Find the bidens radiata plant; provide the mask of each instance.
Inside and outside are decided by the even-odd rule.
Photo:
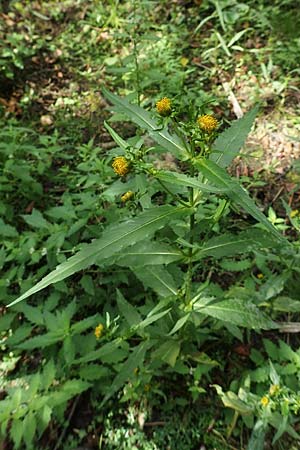
[[[47,287],[93,265],[98,266],[100,271],[109,266],[119,266],[129,271],[139,287],[139,302],[128,297],[120,285],[115,298],[119,314],[114,320],[114,326],[98,323],[94,333],[100,347],[82,357],[74,355],[75,363],[85,365],[92,361],[101,361],[121,349],[129,354],[113,381],[103,396],[103,404],[129,381],[133,387],[139,369],[147,367],[145,378],[149,386],[152,379],[165,364],[179,373],[195,373],[195,384],[189,388],[194,400],[205,390],[199,385],[200,377],[219,364],[205,353],[203,345],[209,334],[224,329],[235,337],[241,338],[241,327],[256,329],[277,328],[275,324],[253,300],[251,295],[240,296],[213,282],[211,278],[215,261],[224,257],[244,257],[259,249],[290,246],[288,242],[267,219],[237,180],[227,173],[226,168],[238,153],[250,130],[257,111],[253,109],[223,132],[219,133],[219,120],[204,111],[190,111],[186,114],[180,113],[171,99],[165,97],[156,102],[156,111],[150,112],[105,90],[104,95],[114,105],[114,110],[125,115],[144,131],[127,142],[106,123],[107,128],[119,148],[112,150],[112,176],[117,178],[110,187],[110,192],[118,192],[117,197],[121,208],[127,208],[128,218],[108,226],[101,237],[88,244],[12,303],[17,303]],[[242,217],[251,216],[252,225],[245,221],[242,232],[230,232],[226,230],[226,218],[232,209]]]

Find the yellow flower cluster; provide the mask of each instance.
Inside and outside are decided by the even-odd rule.
[[[121,201],[125,203],[126,202],[131,199],[134,195],[135,194],[131,191],[129,191],[127,192],[121,196]]]
[[[129,164],[125,157],[121,156],[117,156],[119,157],[115,157],[112,166],[114,171],[117,175],[122,176],[126,175],[129,171]]]
[[[167,116],[171,114],[172,110],[171,105],[171,101],[169,98],[165,97],[164,97],[156,103],[156,109],[159,115],[160,114],[162,116]]]
[[[99,324],[95,329],[94,333],[96,338],[99,339],[101,336],[103,332],[104,328],[105,327],[101,324]]]
[[[199,127],[205,132],[209,134],[213,132],[217,127],[218,126],[218,122],[216,118],[211,115],[201,115],[203,116],[199,116],[197,120]]]

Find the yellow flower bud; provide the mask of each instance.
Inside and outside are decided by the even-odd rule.
[[[121,201],[125,203],[126,202],[131,199],[134,195],[135,194],[131,191],[129,191],[127,192],[121,196]]]
[[[159,115],[160,114],[162,116],[167,116],[171,114],[172,110],[171,105],[171,101],[169,98],[165,97],[164,97],[156,103],[156,109]]]
[[[270,395],[274,395],[275,394],[279,391],[280,387],[278,384],[273,384],[275,385],[271,385],[269,391]]]
[[[119,157],[115,157],[112,166],[114,171],[117,175],[122,176],[126,175],[129,171],[129,164],[125,157],[121,156],[117,156]]]
[[[258,279],[263,279],[264,277],[265,276],[261,273],[258,273],[257,276]]]
[[[104,328],[105,327],[101,324],[99,324],[95,329],[94,333],[97,340],[98,339],[101,337],[101,336],[103,332]]]
[[[197,120],[199,127],[205,132],[209,134],[213,132],[217,127],[218,126],[218,122],[216,118],[211,115],[201,115],[203,116],[199,116]]]

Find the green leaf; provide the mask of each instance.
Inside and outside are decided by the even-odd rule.
[[[142,322],[142,319],[140,315],[137,311],[135,307],[133,306],[128,302],[127,301],[119,290],[117,290],[117,302],[118,308],[123,316],[124,316],[127,322],[130,327],[133,327],[137,325]]]
[[[264,448],[265,440],[265,436],[268,429],[268,427],[262,420],[258,420],[255,425],[252,431],[250,439],[248,445],[247,450],[263,450]]]
[[[227,271],[233,272],[237,271],[238,272],[246,270],[252,267],[253,263],[250,259],[246,259],[238,261],[232,260],[222,260],[220,264],[221,268]]]
[[[36,420],[33,412],[29,412],[25,417],[23,423],[23,438],[25,442],[27,450],[32,450],[34,438],[36,430]]]
[[[33,209],[31,214],[29,215],[21,215],[21,216],[25,221],[26,223],[34,228],[41,229],[45,229],[49,230],[50,224],[47,220],[45,220],[41,212],[35,209]]]
[[[145,356],[146,352],[152,344],[147,341],[141,343],[136,347],[133,350],[131,354],[121,368],[118,374],[113,381],[111,386],[109,388],[109,392],[105,396],[101,403],[100,408],[106,403],[108,399],[112,397],[124,384],[134,376],[134,369],[138,367],[143,363]]]
[[[167,171],[160,171],[153,176],[162,181],[180,186],[197,188],[202,191],[210,193],[221,193],[226,192],[226,189],[218,188],[202,183],[195,177],[190,177],[184,174],[175,172]]]
[[[168,364],[172,367],[174,367],[177,359],[180,352],[180,347],[181,347],[179,342],[175,340],[169,340],[165,342],[152,354],[153,359],[160,359]]]
[[[3,237],[17,237],[18,235],[18,233],[16,229],[10,225],[6,224],[0,217],[0,235]]]
[[[100,359],[105,356],[114,353],[117,348],[122,344],[122,339],[120,338],[116,338],[116,339],[103,345],[100,349],[91,352],[87,354],[81,358],[74,361],[73,364],[87,363],[88,362]]]
[[[175,282],[173,278],[166,268],[159,266],[149,266],[141,268],[131,268],[140,281],[141,281],[146,288],[152,288],[160,297],[177,296],[177,287]]]
[[[102,365],[94,364],[90,364],[88,365],[84,365],[84,366],[80,368],[79,373],[80,377],[89,381],[98,380],[98,379],[106,377],[110,375],[110,370]]]
[[[243,254],[257,249],[274,247],[278,242],[262,230],[255,229],[242,232],[236,235],[226,233],[220,236],[213,237],[205,242],[199,253],[196,254],[195,259],[208,256],[212,256],[215,258],[220,258],[226,256],[231,256],[242,253]]]
[[[83,332],[92,327],[96,326],[96,325],[99,321],[99,316],[100,315],[96,314],[95,315],[88,317],[80,321],[79,321],[71,326],[71,333],[74,334],[78,334]]]
[[[8,331],[9,328],[12,322],[16,316],[16,313],[6,313],[0,317],[0,332],[4,331]]]
[[[23,435],[23,422],[20,420],[14,419],[12,422],[12,424],[10,430],[10,436],[13,442],[16,449],[18,449],[20,446]]]
[[[162,227],[174,217],[188,214],[191,210],[187,208],[167,206],[162,206],[147,210],[138,216],[123,223],[111,226],[106,229],[102,237],[85,246],[83,249],[63,263],[56,267],[56,269],[44,278],[32,288],[26,292],[8,306],[11,306],[38,292],[43,289],[52,284],[62,280],[79,271],[88,267],[96,262],[97,258],[101,258],[101,261],[110,257],[122,249],[147,238],[157,230]]]
[[[126,249],[116,257],[115,264],[126,267],[137,266],[160,265],[165,264],[169,264],[175,261],[182,260],[183,256],[179,250],[175,249],[168,245],[159,243],[160,242],[149,241],[151,242],[140,242],[133,246]]]
[[[233,122],[230,127],[220,134],[216,140],[213,145],[213,150],[219,151],[215,153],[211,153],[210,160],[215,161],[219,166],[223,167],[227,167],[231,162],[238,154],[246,139],[251,129],[258,111],[257,106],[248,112],[240,119]]]
[[[70,379],[60,386],[58,392],[52,392],[50,397],[49,406],[54,407],[62,404],[66,404],[66,402],[75,396],[88,389],[92,385],[85,381],[78,379]]]
[[[161,127],[157,120],[152,119],[151,114],[139,106],[131,104],[125,99],[111,93],[105,89],[103,89],[103,94],[111,103],[117,107],[117,111],[120,111],[125,114],[135,123],[143,129],[147,130],[152,138],[159,144],[175,156],[185,159],[188,157],[186,147],[180,138],[176,135],[171,135],[167,129],[167,128],[160,129]]]
[[[278,240],[288,243],[288,241],[282,237],[276,229],[269,221],[266,217],[258,208],[249,196],[247,192],[236,180],[231,178],[225,170],[212,161],[201,158],[194,160],[194,164],[207,179],[218,187],[226,189],[226,194],[231,200],[245,209],[245,211],[262,224]]]
[[[221,387],[217,385],[213,385],[215,388],[222,401],[225,406],[230,408],[233,409],[241,414],[250,414],[253,412],[253,408],[240,399],[234,392],[229,391],[225,393],[223,391]]]
[[[169,335],[171,335],[175,333],[184,326],[186,322],[187,322],[190,316],[190,313],[187,313],[178,320],[172,329],[169,333]]]
[[[108,130],[110,134],[113,139],[118,145],[120,147],[125,151],[130,147],[130,145],[118,135],[118,133],[110,127],[106,121],[104,121],[104,125],[107,130]]]
[[[273,300],[273,309],[276,311],[287,312],[291,312],[295,313],[300,312],[300,301],[291,298],[286,296],[280,296]]]
[[[159,320],[171,311],[172,308],[168,308],[168,309],[158,313],[153,314],[149,313],[147,317],[138,325],[138,329],[143,329],[153,323]]]
[[[43,335],[33,337],[29,339],[23,343],[18,345],[17,347],[26,350],[31,350],[37,348],[44,348],[54,344],[64,339],[64,331],[59,329],[55,332],[53,331]]]
[[[31,322],[38,325],[44,325],[44,319],[42,311],[36,306],[35,307],[25,304],[22,305],[18,305],[16,308],[17,311],[23,313],[26,318]]]
[[[213,301],[207,304],[203,304],[201,299],[194,304],[195,310],[202,313],[220,320],[244,327],[256,329],[268,329],[277,328],[277,325],[270,319],[263,314],[252,302],[238,299],[233,299],[218,301]]]

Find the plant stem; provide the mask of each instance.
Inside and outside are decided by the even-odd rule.
[[[139,107],[140,105],[140,84],[139,65],[138,59],[137,40],[137,29],[138,31],[137,17],[136,13],[137,11],[137,7],[136,0],[134,0],[133,10],[134,14],[134,22],[133,43],[133,50],[135,65],[136,84],[137,102]]]
[[[194,234],[195,220],[195,215],[194,213],[190,215],[189,245],[190,243],[188,258],[189,256],[189,261],[188,263],[186,283],[185,298],[186,304],[190,303],[191,293],[191,288],[193,273],[193,264],[192,260],[193,252]],[[190,206],[193,207],[194,203],[194,188],[190,187],[189,186],[189,190]],[[194,168],[192,164],[191,168],[191,172],[190,173],[193,178],[194,175]],[[192,145],[192,152],[194,155],[194,150]]]

